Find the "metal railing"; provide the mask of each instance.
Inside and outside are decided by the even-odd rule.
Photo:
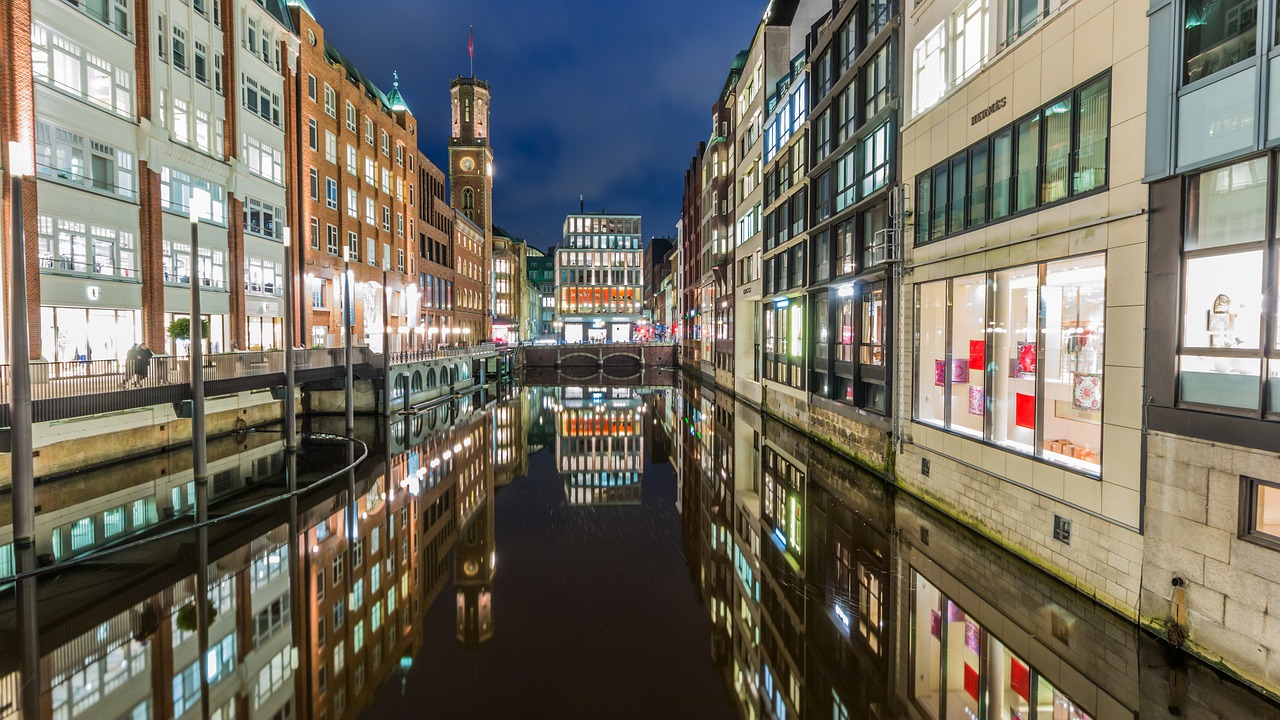
[[[31,367],[31,392],[36,423],[132,409],[189,399],[190,359],[184,356],[154,356],[140,368],[130,362],[116,359],[56,362],[32,362]],[[203,378],[208,383],[242,381],[223,388],[267,387],[283,382],[285,351],[245,351],[204,356]],[[300,372],[342,369],[344,362],[344,348],[294,349],[295,369]],[[393,353],[389,359],[395,364],[446,358],[458,358],[494,353],[500,346],[488,343],[476,346],[439,349],[427,352]],[[9,424],[10,366],[0,364],[0,427]],[[352,347],[352,365],[381,369],[384,357],[368,347]],[[256,382],[244,383],[245,378],[262,378]]]
[[[392,365],[429,361],[438,359],[467,357],[495,352],[499,349],[497,343],[483,343],[478,345],[461,347],[446,347],[429,350],[423,350],[400,352],[392,352],[390,361]]]

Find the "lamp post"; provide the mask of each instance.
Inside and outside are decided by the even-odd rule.
[[[34,174],[32,148],[24,143],[10,141],[8,151],[12,228],[10,239],[9,307],[10,415],[10,444],[14,538],[15,548],[27,548],[34,544],[35,530],[31,382],[24,218],[23,207],[23,180]]]
[[[207,455],[205,413],[205,397],[203,371],[203,334],[201,304],[201,284],[199,274],[199,223],[201,216],[209,214],[210,198],[208,191],[197,188],[192,191],[189,203],[190,237],[192,263],[190,267],[190,379],[192,399],[192,418],[193,472],[197,490],[207,481]],[[197,503],[197,521],[203,523],[207,518],[207,493],[197,492],[197,500],[206,499]]]
[[[343,311],[345,388],[344,392],[345,408],[345,425],[347,436],[350,437],[354,431],[354,403],[352,341],[354,315],[353,298],[351,286],[352,275],[348,258],[344,263],[343,283],[344,303]]]
[[[283,312],[285,355],[285,395],[284,402],[285,446],[287,453],[296,449],[296,426],[295,385],[294,328],[293,269],[291,239],[291,228],[283,227],[283,240],[285,260],[284,305]],[[291,472],[290,481],[291,485],[295,479]]]

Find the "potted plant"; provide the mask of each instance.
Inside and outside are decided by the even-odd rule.
[[[198,627],[197,609],[194,601],[185,605],[178,610],[175,621],[176,627],[180,630],[186,632],[194,632]],[[207,607],[207,616],[211,625],[217,614],[217,608],[212,601],[206,599]]]
[[[189,341],[191,335],[190,320],[186,317],[182,317],[174,320],[169,324],[168,331],[171,338],[175,340]],[[206,340],[209,338],[210,324],[208,320],[202,320],[201,324],[202,336]]]

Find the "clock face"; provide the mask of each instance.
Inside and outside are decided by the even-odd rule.
[[[473,158],[469,157],[464,157],[460,162],[460,168],[464,171],[468,172],[472,171],[475,167],[475,162]]]

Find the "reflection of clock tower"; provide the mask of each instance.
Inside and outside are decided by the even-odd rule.
[[[449,168],[452,206],[475,222],[483,231],[485,239],[483,265],[486,288],[484,293],[485,315],[489,314],[490,285],[492,274],[492,225],[493,152],[489,140],[490,106],[490,91],[487,82],[470,77],[459,77],[451,83],[452,130],[449,148]]]
[[[458,642],[467,647],[472,647],[488,642],[494,635],[492,596],[496,559],[494,528],[494,490],[492,469],[481,473],[484,486],[484,495],[479,505],[463,528],[454,548],[454,586],[457,606],[456,635]]]

